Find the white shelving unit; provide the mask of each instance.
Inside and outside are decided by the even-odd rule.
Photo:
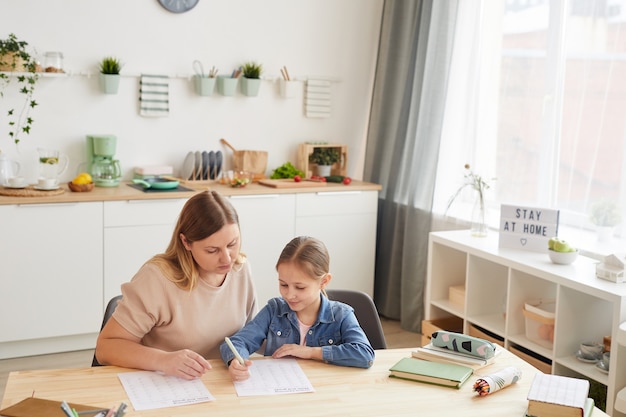
[[[551,263],[547,254],[498,247],[498,233],[493,233],[483,238],[470,236],[468,229],[459,231],[437,232],[430,233],[428,267],[425,297],[425,319],[430,320],[454,316],[462,319],[465,333],[476,326],[499,340],[507,349],[521,349],[540,359],[553,374],[587,378],[607,386],[607,414],[617,417],[626,417],[626,411],[621,408],[622,400],[618,399],[618,395],[626,397],[626,345],[618,343],[626,329],[620,330],[626,320],[626,284],[617,284],[595,277],[595,260],[580,256],[572,265],[558,265]],[[556,300],[554,335],[552,341],[526,337],[526,320],[522,312],[525,303],[532,299]],[[575,354],[581,342],[589,340],[602,342],[604,336],[611,336],[611,359],[609,374],[603,373],[592,364],[579,361]],[[449,300],[449,286],[465,285],[464,305],[452,304]]]

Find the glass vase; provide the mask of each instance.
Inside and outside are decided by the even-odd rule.
[[[484,202],[483,193],[477,191],[476,199],[472,210],[471,227],[470,231],[472,236],[477,237],[483,237],[487,236],[487,228],[485,206]]]

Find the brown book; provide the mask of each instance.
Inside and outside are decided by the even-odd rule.
[[[61,401],[56,401],[32,397],[29,397],[0,411],[0,416],[5,417],[68,417],[61,408]],[[98,407],[69,403],[68,405],[73,408],[78,412],[85,412],[93,410],[93,413],[81,413],[81,416],[92,417],[99,413],[102,409]]]
[[[533,380],[527,399],[529,403],[527,414],[531,416],[540,417],[584,417],[589,390],[589,380],[546,374],[537,374]]]

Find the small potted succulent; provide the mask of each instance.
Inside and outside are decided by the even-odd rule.
[[[16,145],[19,143],[21,134],[29,134],[32,126],[33,120],[30,116],[31,110],[39,104],[33,98],[35,87],[39,77],[38,73],[41,69],[34,58],[28,50],[28,42],[19,40],[15,34],[11,33],[6,39],[0,39],[0,74],[0,98],[4,97],[4,93],[13,79],[18,83],[17,90],[23,97],[23,104],[17,107],[22,109],[17,114],[14,106],[8,110],[2,110],[4,114],[8,115],[9,135]],[[6,74],[13,72],[17,74]]]
[[[99,84],[103,92],[107,94],[117,94],[119,87],[121,64],[118,58],[107,56],[102,59],[99,64]]]
[[[262,72],[262,65],[254,62],[248,62],[242,65],[242,73],[243,77],[241,80],[241,89],[243,94],[247,96],[257,96],[259,92],[261,83],[260,76]]]
[[[330,175],[331,171],[332,165],[340,161],[341,159],[341,154],[337,148],[333,147],[315,147],[313,151],[309,157],[309,162],[313,163],[317,165],[317,175],[326,177]]]

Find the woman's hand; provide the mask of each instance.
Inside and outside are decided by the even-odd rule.
[[[272,355],[273,358],[279,358],[289,356],[305,359],[313,359],[322,360],[322,351],[321,347],[313,347],[303,346],[295,344],[284,344],[277,349]]]
[[[233,381],[242,381],[247,380],[250,376],[249,366],[252,366],[252,361],[248,359],[244,361],[245,365],[241,365],[241,364],[237,359],[233,359],[230,363],[229,368],[229,373]]]
[[[189,380],[195,379],[201,377],[206,371],[212,369],[210,364],[204,357],[193,351],[188,349],[185,349],[173,352],[165,352],[162,359],[163,359],[161,369],[165,374],[175,376]]]

